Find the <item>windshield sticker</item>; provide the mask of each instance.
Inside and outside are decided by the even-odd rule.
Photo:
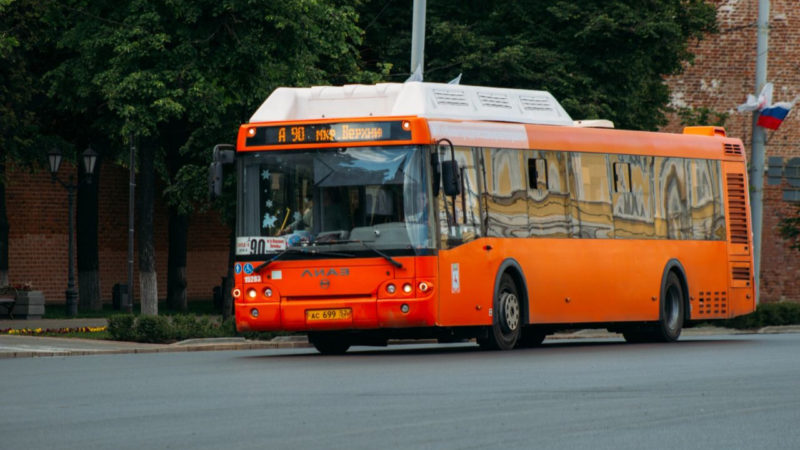
[[[236,265],[235,263],[235,272],[236,274],[240,274],[242,270],[241,266],[242,265],[237,263]]]
[[[248,263],[244,265],[244,272],[249,275],[253,273],[253,265],[249,263]]]
[[[287,245],[286,239],[283,237],[238,237],[236,244],[236,255],[242,256],[245,255],[255,255],[278,252],[286,249]]]

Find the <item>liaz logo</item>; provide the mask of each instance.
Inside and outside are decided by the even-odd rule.
[[[337,270],[336,268],[332,268],[328,269],[307,269],[302,272],[301,277],[307,277],[305,276],[314,277],[318,277],[341,276],[349,276],[349,268],[341,268]]]

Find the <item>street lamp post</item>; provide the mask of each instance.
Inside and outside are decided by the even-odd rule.
[[[57,182],[68,191],[68,196],[68,269],[68,280],[67,289],[65,292],[67,316],[76,316],[78,307],[78,295],[75,289],[74,260],[74,194],[80,183],[73,183],[73,176],[70,175],[68,184],[64,182],[57,177],[57,173],[60,167],[62,158],[62,154],[60,150],[55,148],[48,153],[49,169],[51,173],[51,179],[53,183]],[[90,147],[82,153],[85,172],[87,176],[87,183],[91,183],[91,177],[93,173],[97,159],[97,153]]]

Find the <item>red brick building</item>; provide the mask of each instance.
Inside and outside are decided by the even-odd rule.
[[[47,303],[64,303],[68,275],[68,210],[67,191],[57,184],[51,183],[49,173],[46,169],[34,174],[8,167],[6,197],[9,226],[9,280],[11,284],[31,283],[35,289],[43,290]],[[98,218],[100,290],[103,301],[111,301],[113,285],[117,283],[127,284],[128,220],[128,170],[105,164],[100,175],[100,188]],[[196,214],[191,220],[188,239],[187,272],[187,296],[189,300],[212,299],[212,288],[220,283],[227,270],[229,232],[215,213]],[[156,251],[159,298],[166,299],[168,244],[168,213],[164,201],[157,196],[154,214],[154,236]],[[65,162],[59,172],[62,179],[68,179],[70,173],[77,177],[75,167]],[[134,265],[134,298],[138,299],[138,252]],[[76,263],[76,289],[79,282]]]
[[[758,0],[714,0],[718,13],[719,33],[694,45],[695,61],[681,76],[668,79],[675,108],[706,108],[730,115],[725,124],[729,135],[742,138],[749,152],[751,129],[751,114],[738,114],[735,109],[754,89]],[[47,171],[32,175],[9,169],[6,203],[10,225],[9,260],[9,279],[12,284],[27,282],[44,291],[48,302],[63,302],[67,281],[67,193],[60,186],[51,184]],[[781,218],[794,213],[796,206],[782,200],[782,190],[790,188],[784,180],[782,186],[765,186],[761,290],[761,301],[792,300],[800,303],[800,252],[793,250],[780,238],[777,227]],[[127,278],[127,171],[107,165],[102,170],[99,219],[101,295],[109,302],[114,283],[125,283]],[[771,0],[768,70],[768,78],[775,86],[774,101],[789,101],[800,95],[800,11],[796,0]],[[193,216],[189,232],[187,274],[189,299],[210,299],[213,287],[219,283],[227,268],[228,231],[213,213]],[[800,157],[800,112],[794,110],[777,132],[768,132],[767,156]],[[167,248],[167,212],[162,199],[156,199],[155,231],[159,297],[166,298]],[[676,116],[664,131],[679,132],[682,128]],[[138,298],[138,271],[135,275],[134,295]],[[65,175],[70,168],[66,164],[60,171]]]
[[[758,7],[758,0],[714,0],[717,10],[719,33],[709,37],[693,46],[692,51],[696,56],[694,64],[687,67],[682,75],[668,80],[672,93],[672,106],[678,108],[707,108],[717,112],[730,114],[725,124],[728,134],[743,139],[749,158],[752,132],[752,113],[737,113],[736,107],[745,101],[747,94],[755,94],[755,77]],[[787,300],[800,302],[800,252],[790,249],[788,244],[779,236],[778,225],[781,218],[792,215],[797,211],[797,205],[782,200],[784,190],[792,189],[785,179],[780,186],[764,186],[764,195],[760,298],[765,302]],[[774,84],[773,102],[790,101],[800,95],[800,9],[797,0],[771,0],[769,23],[769,47],[766,79]],[[766,158],[781,157],[785,160],[800,156],[800,104],[798,104],[777,131],[767,130]],[[665,131],[680,132],[681,125],[675,116]]]

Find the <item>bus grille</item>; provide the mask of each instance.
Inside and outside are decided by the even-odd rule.
[[[728,173],[727,178],[728,208],[731,242],[739,244],[747,244],[749,235],[747,224],[747,217],[745,197],[745,192],[744,175],[737,173]]]
[[[737,144],[733,144],[727,143],[725,144],[724,145],[724,150],[726,155],[730,155],[741,156],[743,152],[742,149],[741,145]]]
[[[727,300],[725,291],[712,292],[708,291],[705,292],[701,291],[698,295],[698,314],[704,316],[715,316],[727,314]]]
[[[732,276],[734,280],[739,280],[750,281],[751,275],[749,267],[733,267],[732,272]]]

